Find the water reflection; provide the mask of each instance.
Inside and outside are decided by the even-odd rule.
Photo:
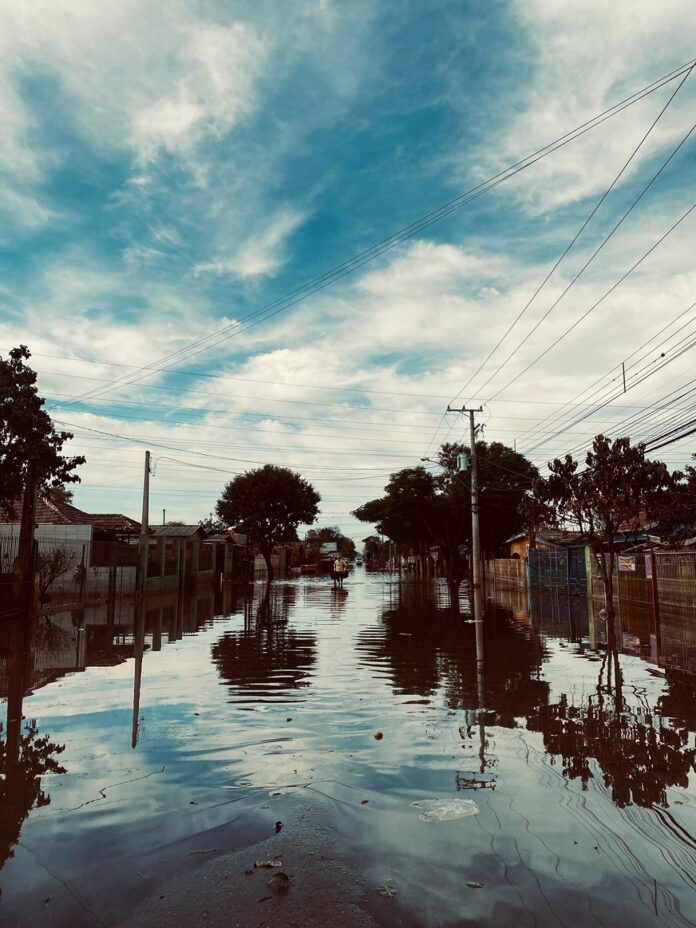
[[[212,647],[212,658],[223,681],[229,685],[232,701],[238,703],[262,703],[280,699],[288,700],[288,690],[296,690],[310,685],[312,678],[311,673],[316,661],[316,639],[313,633],[291,627],[288,620],[296,599],[297,589],[291,585],[264,586],[256,589],[256,596],[245,604],[243,628],[225,633]]]
[[[0,733],[4,736],[0,743],[0,868],[13,853],[13,848],[19,840],[22,825],[32,809],[49,806],[51,798],[41,779],[47,775],[63,774],[67,771],[57,760],[65,746],[52,742],[49,735],[40,733],[36,720],[25,720],[23,713],[24,698],[36,678],[33,664],[31,627],[17,621],[13,621],[1,627],[0,652],[4,656],[1,695],[7,699],[6,729],[0,722]],[[42,633],[36,636],[40,646],[61,645],[62,637],[42,626]]]
[[[687,787],[689,773],[693,767],[696,751],[690,747],[691,736],[689,731],[653,713],[647,705],[631,706],[624,697],[624,681],[618,653],[614,650],[605,652],[600,665],[595,693],[575,705],[565,692],[556,703],[543,706],[527,720],[530,730],[542,732],[546,751],[562,758],[563,774],[570,779],[579,779],[585,791],[593,776],[592,761],[596,762],[614,803],[621,808],[633,803],[648,808],[668,805],[666,788],[670,786]]]
[[[417,583],[403,583],[393,591],[393,599],[382,612],[382,627],[365,629],[358,638],[357,648],[360,660],[383,674],[385,669],[395,693],[432,697],[440,691],[448,708],[472,710],[483,708],[495,716],[496,724],[515,728],[519,718],[533,711],[548,698],[549,685],[540,677],[544,653],[542,641],[534,630],[515,621],[511,610],[500,608],[490,613],[478,630],[478,662],[476,624],[452,612],[448,597],[443,600],[440,589]]]
[[[76,888],[105,923],[117,924],[148,891],[161,912],[161,874],[187,879],[211,848],[244,849],[244,862],[230,872],[229,890],[237,892],[244,868],[260,856],[251,845],[270,836],[290,860],[303,842],[312,848],[312,821],[330,833],[336,854],[367,887],[393,881],[400,893],[391,907],[401,924],[463,924],[461,888],[470,879],[487,883],[482,893],[465,892],[469,924],[560,924],[555,914],[573,910],[572,925],[656,925],[680,908],[692,918],[693,823],[694,688],[685,666],[659,668],[638,657],[590,646],[602,638],[546,598],[539,615],[520,591],[502,591],[481,625],[470,622],[464,590],[456,609],[445,585],[359,576],[343,592],[312,580],[146,600],[140,617],[129,602],[115,604],[112,614],[84,609],[58,614],[37,626],[32,657],[15,662],[22,649],[0,635],[0,671],[13,728],[2,731],[0,854],[9,857],[22,829],[21,846],[3,871],[3,912],[11,924],[41,924],[45,897],[63,900],[50,908],[51,923],[61,928],[87,923],[64,887]],[[479,813],[469,819],[430,826],[418,821],[410,802],[421,798],[472,799]],[[20,700],[35,722],[15,723]],[[172,916],[174,925],[196,924],[196,916]],[[37,867],[27,853],[37,855],[53,872]],[[139,863],[131,869],[119,865],[125,855]],[[44,685],[72,673],[59,688]]]

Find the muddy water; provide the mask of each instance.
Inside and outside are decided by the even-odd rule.
[[[161,924],[281,924],[287,904],[287,924],[310,924],[292,903],[312,875],[311,897],[328,907],[346,892],[357,924],[445,926],[456,925],[686,925],[696,923],[696,795],[693,765],[696,702],[688,666],[664,668],[637,654],[609,654],[589,647],[597,635],[557,609],[529,617],[524,598],[506,593],[490,606],[483,628],[450,607],[445,589],[356,570],[341,593],[318,579],[238,590],[219,617],[205,597],[188,603],[185,615],[168,603],[150,605],[140,630],[123,614],[106,632],[102,615],[57,616],[40,627],[29,676],[21,677],[10,631],[3,629],[0,674],[10,724],[4,727],[0,803],[0,926],[156,924],[157,905],[166,906],[178,887],[181,897]],[[279,852],[293,882],[285,900],[270,898],[252,863]],[[454,820],[423,821],[422,799],[444,802],[475,813]],[[236,921],[223,912],[237,898]],[[220,898],[220,868],[224,869],[226,900]],[[21,696],[23,723],[13,722]]]

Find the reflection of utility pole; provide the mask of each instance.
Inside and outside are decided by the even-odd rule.
[[[144,595],[148,568],[149,548],[149,479],[151,471],[150,460],[150,450],[145,455],[142,514],[139,557],[138,580],[134,608],[133,646],[134,650],[134,684],[132,730],[132,747],[136,748],[138,739],[141,682],[142,678],[142,666],[144,647],[145,619],[145,610]]]
[[[483,623],[479,621],[475,625],[476,655],[477,687],[479,736],[480,743],[479,748],[480,772],[484,773],[486,767],[485,752],[486,741],[485,724],[485,698],[484,657]]]
[[[473,616],[475,621],[479,621],[483,618],[482,603],[481,564],[480,543],[478,480],[477,464],[475,412],[482,412],[482,406],[475,410],[464,407],[453,411],[448,405],[447,412],[468,413],[470,425],[470,441],[471,501],[472,536],[471,555],[471,579]]]

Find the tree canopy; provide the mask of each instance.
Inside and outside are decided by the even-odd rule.
[[[328,526],[309,530],[307,531],[305,539],[305,546],[310,550],[318,550],[323,543],[330,542],[336,542],[340,554],[345,558],[353,558],[355,555],[356,547],[354,541],[350,538],[344,535],[337,526]]]
[[[439,474],[433,474],[422,466],[407,468],[392,475],[382,497],[363,504],[353,513],[359,520],[375,524],[378,531],[397,543],[414,548],[424,544],[439,544],[449,553],[450,562],[455,563],[459,546],[471,542],[470,473],[458,471],[457,458],[462,453],[471,451],[466,445],[453,443],[443,445],[438,454],[438,461],[442,469]],[[523,517],[519,510],[520,504],[538,471],[525,457],[499,442],[476,441],[479,476],[482,550],[492,556],[503,540],[523,526]]]
[[[50,417],[43,407],[44,401],[38,394],[36,386],[36,373],[25,363],[31,354],[25,345],[10,350],[7,359],[0,358],[0,504],[7,509],[21,495],[30,477],[40,491],[54,490],[68,483],[78,482],[80,478],[74,472],[76,467],[86,462],[83,456],[64,457],[62,453],[63,444],[74,436],[68,431],[56,431]]]
[[[263,556],[267,566],[269,580],[273,578],[271,557],[274,546],[281,543],[297,540],[297,526],[301,524],[311,524],[316,520],[320,496],[311,484],[290,469],[269,464],[237,476],[227,484],[216,506],[217,515],[229,526],[247,535],[250,545],[256,547]]]
[[[643,444],[632,446],[628,438],[611,439],[599,434],[586,456],[584,469],[580,470],[579,463],[570,454],[549,463],[550,474],[546,479],[538,478],[534,485],[534,498],[561,524],[571,524],[581,531],[593,549],[605,590],[610,636],[614,632],[613,576],[617,533],[635,533],[653,519],[673,522],[680,517],[674,509],[683,475],[678,472],[671,474],[663,462],[647,460]]]

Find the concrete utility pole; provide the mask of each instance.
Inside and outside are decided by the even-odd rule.
[[[448,405],[447,412],[467,413],[469,417],[470,429],[470,441],[471,503],[472,533],[471,560],[471,581],[473,614],[475,622],[481,620],[483,616],[482,601],[481,563],[479,512],[478,479],[476,443],[475,412],[482,412],[482,407],[475,409],[468,409],[464,406],[460,409],[451,409]]]
[[[149,546],[149,488],[150,466],[150,452],[149,450],[145,452],[143,492],[142,517],[141,519],[139,579],[138,585],[140,594],[144,593],[144,587],[147,570]]]

